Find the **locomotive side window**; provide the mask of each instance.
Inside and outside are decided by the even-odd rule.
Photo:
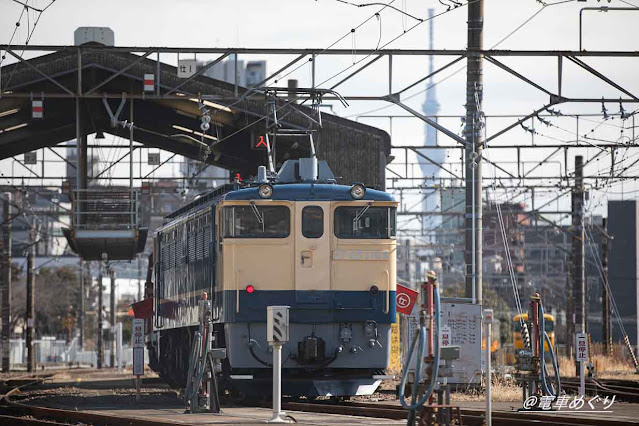
[[[320,238],[323,234],[323,225],[324,217],[322,208],[318,206],[307,206],[302,209],[302,221],[301,223],[303,236],[307,238]]]
[[[339,207],[335,210],[334,221],[334,230],[336,237],[344,239],[387,239],[395,236],[396,230],[396,208],[392,207],[372,207],[369,203],[368,205],[353,207]]]
[[[231,238],[286,238],[290,233],[290,211],[288,207],[284,206],[266,206],[258,205],[254,204],[243,206],[232,206],[224,207],[223,212],[224,237]]]

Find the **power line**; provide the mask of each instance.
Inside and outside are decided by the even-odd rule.
[[[39,9],[31,8],[38,12],[38,15],[34,23],[32,28],[27,30],[27,36],[26,40],[24,44],[28,45],[42,16],[47,9],[54,4],[55,0],[51,0],[49,4],[41,10]],[[27,20],[29,15],[28,14],[29,6],[27,6],[28,0],[26,0],[21,14],[17,22],[9,44],[10,45],[17,30],[20,25],[20,22],[25,11],[27,12]],[[9,84],[12,78],[19,66],[19,61],[14,67],[6,82],[5,88],[9,87]],[[7,55],[3,54],[0,60],[0,66]],[[23,49],[20,56],[24,55],[25,50]],[[29,25],[29,19],[28,21],[28,27]]]
[[[556,4],[564,3],[564,1],[561,2],[542,5],[542,8],[535,12],[532,16],[528,18],[514,30],[504,37],[490,48],[491,50],[495,48],[512,36],[535,17],[548,6],[552,6]],[[427,87],[426,88],[407,97],[402,101],[405,102],[417,96],[446,81],[466,69],[466,65],[464,65],[447,76]],[[383,110],[395,106],[393,105],[386,105],[363,113],[359,113],[345,116],[345,118],[349,118],[368,114]],[[565,2],[571,2],[577,0],[568,0]],[[470,3],[469,1],[466,5]]]

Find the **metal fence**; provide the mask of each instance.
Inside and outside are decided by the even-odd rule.
[[[74,365],[97,366],[97,351],[92,351],[80,350],[76,337],[71,343],[67,344],[65,340],[45,339],[34,340],[35,359],[38,366]],[[10,369],[19,369],[26,367],[27,359],[26,343],[24,339],[10,339]],[[127,345],[123,345],[122,352],[122,367],[131,366],[133,361],[133,353],[132,348]],[[103,366],[110,367],[110,350],[104,350]],[[145,362],[148,362],[148,355],[145,348]]]

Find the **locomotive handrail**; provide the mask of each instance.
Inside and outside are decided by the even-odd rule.
[[[387,282],[386,291],[386,306],[384,312],[386,314],[388,314],[390,309],[390,274],[388,270],[385,270]]]
[[[235,276],[236,297],[236,313],[239,313],[240,305],[240,291],[239,282],[240,270],[237,270]],[[235,259],[235,253],[233,253],[233,259]],[[233,267],[235,262],[233,260]]]

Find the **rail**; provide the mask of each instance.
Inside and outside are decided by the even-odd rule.
[[[73,205],[72,223],[75,230],[133,230],[139,226],[139,205],[140,191],[134,190],[108,187],[103,188],[97,188],[74,190],[72,195]]]

